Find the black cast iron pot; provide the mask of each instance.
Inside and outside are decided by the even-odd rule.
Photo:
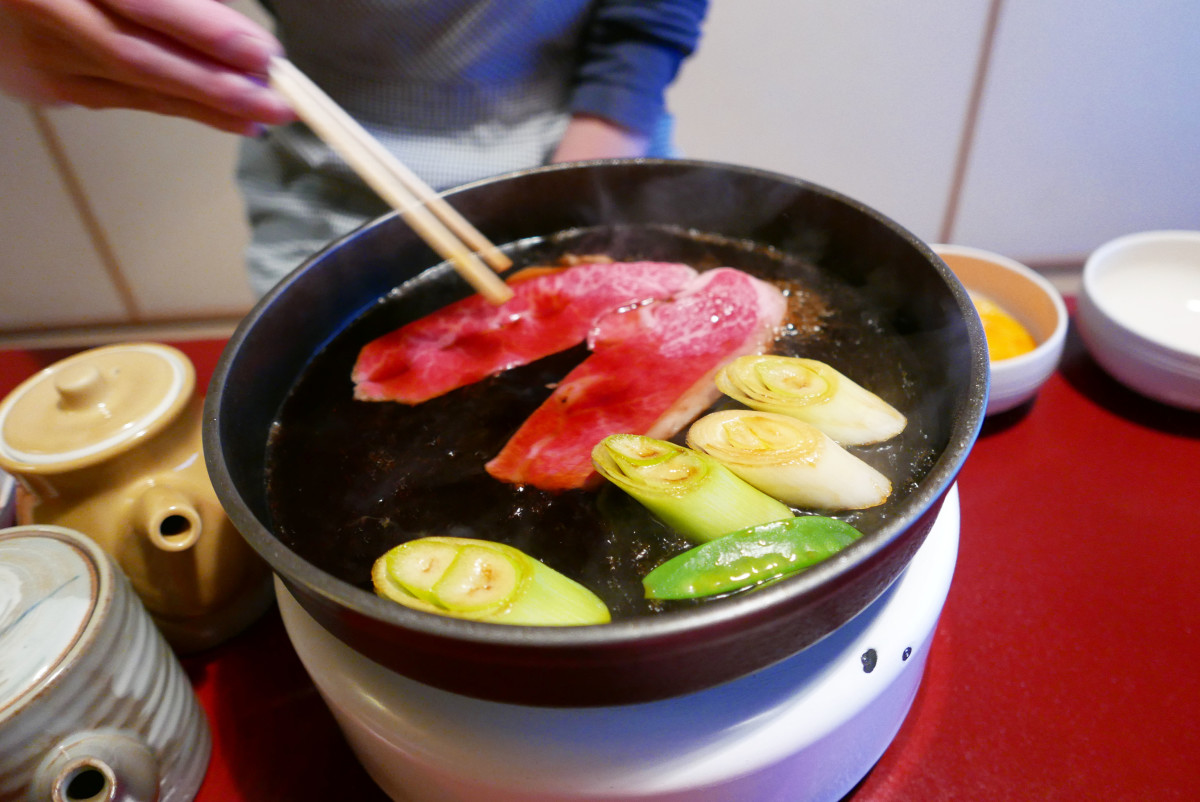
[[[578,230],[669,227],[699,242],[714,238],[800,258],[871,297],[890,327],[920,356],[919,395],[925,406],[920,433],[936,454],[929,468],[882,525],[835,558],[772,587],[690,609],[592,627],[568,628],[512,627],[444,618],[404,608],[338,578],[301,557],[273,534],[265,480],[268,434],[285,397],[314,354],[384,294],[439,261],[398,216],[385,216],[326,248],[274,288],[242,322],[219,361],[207,397],[203,442],[209,471],[222,504],[237,527],[315,620],[354,649],[400,674],[443,689],[492,700],[532,705],[589,706],[642,702],[696,691],[754,672],[810,646],[863,610],[896,579],[924,540],[977,435],[986,405],[988,365],[982,329],[962,285],[922,241],[863,204],[810,183],[751,169],[688,161],[615,161],[543,168],[473,184],[449,193],[450,201],[496,244],[522,243]],[[620,258],[622,236],[615,236],[606,244]]]

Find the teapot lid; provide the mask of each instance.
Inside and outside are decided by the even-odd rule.
[[[0,722],[21,705],[21,701],[51,679],[60,665],[69,660],[73,649],[86,647],[90,623],[102,612],[111,569],[99,548],[75,531],[52,526],[25,526],[0,530]]]
[[[195,384],[195,368],[182,352],[169,346],[151,343],[134,343],[93,348],[56,362],[23,382],[0,405],[0,466],[16,473],[56,472],[94,464],[128,448],[167,425],[190,400]]]

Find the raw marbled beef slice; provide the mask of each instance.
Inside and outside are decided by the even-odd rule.
[[[563,351],[583,342],[598,318],[616,309],[673,295],[697,275],[695,269],[683,264],[644,262],[583,264],[512,283],[514,298],[498,306],[475,294],[408,324],[367,344],[361,351],[352,372],[356,399],[416,404],[480,380],[488,376]]]
[[[786,313],[786,301],[777,288],[734,268],[718,268],[702,274],[676,297],[602,318],[588,341],[594,352],[566,377],[485,468],[495,478],[513,484],[529,484],[548,491],[586,487],[593,475],[591,452],[597,442],[612,433],[637,433],[665,439],[672,436],[720,397],[712,378],[720,367],[737,356],[761,352],[769,346]]]

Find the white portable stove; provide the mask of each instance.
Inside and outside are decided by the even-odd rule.
[[[294,647],[365,769],[389,796],[403,802],[600,802],[833,802],[851,791],[887,749],[909,710],[921,679],[933,634],[950,586],[958,551],[960,513],[957,486],[952,487],[924,544],[896,582],[866,610],[821,641],[772,667],[710,689],[657,702],[602,708],[541,708],[485,701],[443,691],[403,677],[357,653],[317,624],[281,584],[276,584],[283,619]]]

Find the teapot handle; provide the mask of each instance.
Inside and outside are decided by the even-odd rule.
[[[140,738],[126,731],[109,728],[83,731],[70,735],[51,749],[36,771],[29,798],[68,802],[98,799],[114,802],[154,802],[159,799],[159,765],[156,756]]]
[[[134,509],[134,524],[153,544],[164,551],[177,552],[191,548],[199,538],[203,527],[201,516],[189,497],[178,491],[158,484],[149,487],[138,497]]]

